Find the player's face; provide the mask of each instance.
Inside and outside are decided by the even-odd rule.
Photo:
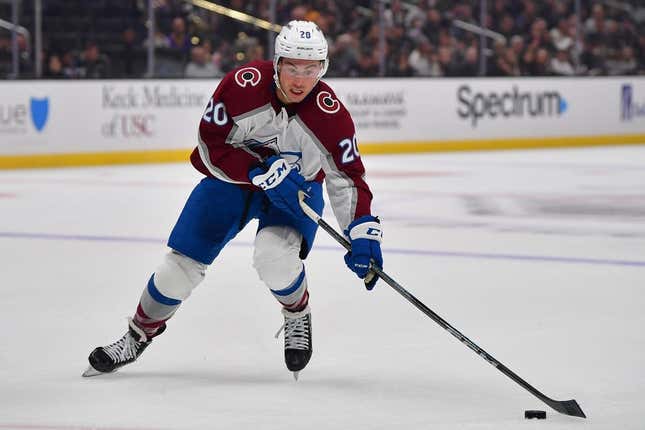
[[[322,66],[321,62],[316,60],[309,60],[284,58],[280,60],[279,71],[279,77],[280,85],[284,94],[278,91],[278,98],[284,103],[297,103],[302,101],[309,93],[315,85]]]

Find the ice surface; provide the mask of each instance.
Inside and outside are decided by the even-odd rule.
[[[643,429],[645,389],[645,146],[611,148],[363,157],[374,194],[373,212],[383,218],[385,271],[472,340],[547,395],[560,400],[575,398],[589,417],[586,421],[557,414],[473,353],[382,282],[369,294],[344,265],[341,248],[321,230],[307,265],[312,307],[314,356],[297,383],[283,365],[281,342],[272,337],[283,320],[277,305],[251,267],[254,224],[239,234],[210,269],[206,278],[138,362],[111,375],[82,379],[88,353],[96,346],[111,343],[122,335],[145,283],[164,255],[166,238],[186,198],[199,176],[188,164],[8,171],[0,172],[0,304],[0,429],[78,430],[83,429],[495,429]],[[547,421],[524,420],[525,409],[547,409]],[[324,218],[336,225],[328,207]]]

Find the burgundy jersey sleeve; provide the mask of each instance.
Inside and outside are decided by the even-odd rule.
[[[236,124],[235,119],[264,105],[269,104],[272,78],[272,67],[270,62],[255,62],[232,71],[223,78],[209,101],[199,124],[198,137],[198,144],[191,155],[191,161],[194,167],[205,175],[219,178],[228,182],[244,184],[249,184],[248,171],[267,154],[249,150],[243,143],[244,134]]]
[[[298,115],[306,131],[318,146],[322,154],[322,165],[326,175],[325,179],[328,193],[334,213],[342,229],[345,229],[350,222],[359,217],[371,213],[371,206],[372,194],[365,179],[365,170],[358,149],[354,123],[349,113],[326,83],[320,82],[314,89],[306,105],[299,110]]]

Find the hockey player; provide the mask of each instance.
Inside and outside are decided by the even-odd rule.
[[[253,266],[281,306],[284,319],[284,353],[286,366],[296,376],[309,362],[312,352],[312,331],[307,278],[303,262],[312,247],[318,225],[303,213],[298,200],[298,190],[306,193],[306,203],[321,215],[323,209],[322,180],[326,181],[329,199],[338,222],[353,247],[345,256],[346,265],[363,280],[370,291],[378,279],[369,270],[370,258],[382,267],[380,222],[370,211],[372,195],[364,179],[364,168],[359,155],[353,119],[329,86],[320,80],[328,68],[328,47],[324,35],[313,22],[292,21],[276,36],[274,61],[256,61],[232,71],[223,78],[207,105],[199,126],[198,144],[191,156],[192,165],[206,176],[191,193],[168,241],[170,251],[148,281],[126,334],[113,344],[94,349],[89,356],[90,365],[84,376],[108,373],[136,360],[155,338],[166,330],[166,323],[203,279],[207,268],[226,244],[252,219],[259,219],[254,245]]]

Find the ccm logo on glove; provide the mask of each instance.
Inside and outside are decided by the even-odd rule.
[[[372,262],[381,269],[383,265],[382,253],[380,247],[383,235],[381,226],[378,218],[370,215],[366,215],[354,220],[345,231],[345,235],[350,238],[351,251],[346,254],[344,258],[347,265],[359,278],[363,279],[367,290],[372,290],[378,278],[373,272],[369,270]]]
[[[267,171],[252,178],[252,183],[264,190],[272,189],[281,183],[291,170],[291,166],[283,158],[273,157],[272,163]]]
[[[367,222],[359,223],[349,230],[349,236],[351,240],[361,239],[359,238],[374,240],[378,241],[380,244],[382,241],[382,231],[379,223],[375,221],[369,221]]]
[[[304,191],[307,196],[311,188],[297,169],[290,166],[287,161],[277,156],[271,156],[265,162],[264,166],[260,166],[253,169],[249,172],[249,178],[254,185],[262,189],[270,201],[275,207],[291,216],[292,218],[309,220],[301,209],[298,195],[299,191]]]
[[[382,238],[382,233],[380,229],[378,228],[369,228],[366,233],[367,235],[372,236],[378,236]]]

